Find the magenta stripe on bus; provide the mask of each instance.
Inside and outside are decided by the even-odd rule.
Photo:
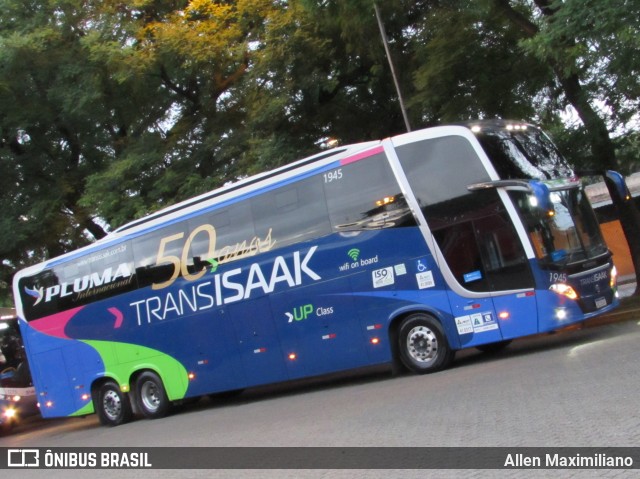
[[[346,165],[374,155],[383,152],[384,149],[382,145],[374,148],[343,159],[340,161],[341,167]]]

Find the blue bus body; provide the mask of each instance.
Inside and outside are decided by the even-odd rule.
[[[98,243],[20,272],[13,281],[21,327],[44,417],[84,415],[98,411],[104,424],[118,424],[130,418],[129,404],[149,418],[163,415],[166,402],[400,360],[418,373],[444,368],[455,350],[505,342],[518,337],[554,330],[611,310],[617,305],[613,262],[598,233],[581,226],[579,215],[559,207],[552,226],[535,211],[522,212],[518,202],[528,194],[491,188],[475,193],[467,185],[500,179],[474,133],[468,127],[456,126],[425,130],[381,141],[341,148],[184,203],[125,226]],[[581,191],[574,183],[555,178],[549,185],[558,202],[566,192]],[[556,249],[548,245],[566,240],[555,230],[564,228],[578,237],[585,253],[578,259],[579,245],[571,240]],[[432,156],[451,168],[424,165]]]

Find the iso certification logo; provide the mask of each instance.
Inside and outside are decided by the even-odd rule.
[[[40,451],[37,449],[8,449],[7,454],[8,454],[7,461],[8,468],[22,468],[39,467],[40,463]]]

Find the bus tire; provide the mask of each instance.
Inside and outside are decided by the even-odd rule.
[[[117,426],[130,421],[132,417],[132,408],[128,395],[122,392],[118,384],[113,381],[107,381],[100,386],[97,391],[94,402],[94,406],[101,424],[108,426]]]
[[[138,411],[145,417],[149,419],[154,419],[166,416],[170,409],[170,402],[167,395],[162,381],[156,373],[150,371],[146,371],[138,376],[135,383],[136,395],[136,403]]]
[[[400,326],[398,337],[398,348],[400,359],[405,366],[414,373],[423,374],[435,372],[447,367],[453,359],[455,352],[450,348],[442,327],[436,319],[429,315],[422,313],[417,313],[409,316],[403,320]]]

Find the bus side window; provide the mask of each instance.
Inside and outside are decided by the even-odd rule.
[[[276,248],[282,247],[304,241],[313,239],[327,235],[331,232],[322,182],[320,176],[314,176],[254,197],[251,202],[255,225],[256,234],[261,240],[270,236]]]
[[[485,292],[491,289],[483,264],[481,254],[477,244],[472,221],[466,221],[439,229],[433,233],[436,240],[454,276],[461,285],[472,291]]]
[[[399,158],[431,230],[456,280],[466,289],[478,292],[527,288],[533,287],[534,281],[522,244],[509,218],[501,199],[495,190],[470,192],[466,185],[490,180],[489,175],[468,140],[462,137],[452,136],[415,142],[398,148]]]
[[[201,233],[195,235],[189,245],[189,269],[194,273],[213,265],[212,261],[216,261],[221,264],[231,262],[257,253],[255,246],[257,240],[254,225],[250,202],[247,199],[233,204],[216,209],[203,215],[199,215],[189,220],[189,231],[194,231],[200,229]]]
[[[162,284],[171,280],[173,276],[180,273],[180,265],[176,263],[182,254],[185,233],[187,226],[185,222],[170,225],[152,232],[133,242],[133,253],[135,260],[135,268],[139,287],[145,287],[154,284]]]
[[[353,163],[346,165],[339,170],[339,175],[335,173],[324,184],[332,227],[334,231],[355,231],[407,226],[414,226],[416,223],[384,154],[380,153]]]

